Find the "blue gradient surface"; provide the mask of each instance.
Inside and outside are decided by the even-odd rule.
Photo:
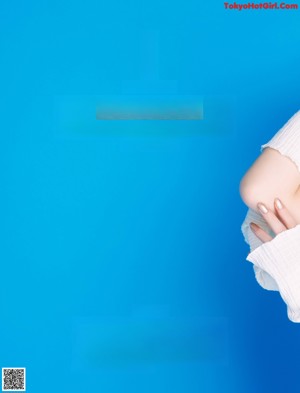
[[[244,260],[249,250],[239,229],[247,209],[239,197],[239,180],[259,153],[261,147],[299,108],[299,80],[300,44],[299,11],[271,10],[243,11],[225,10],[222,2],[186,1],[62,1],[2,3],[0,7],[1,127],[0,159],[1,167],[1,204],[0,367],[27,367],[27,392],[47,392],[213,393],[294,392],[300,361],[299,326],[287,320],[286,307],[278,294],[265,291],[256,283],[251,264]],[[123,97],[125,106],[127,97],[171,96],[180,101],[184,97],[202,97],[208,124],[197,122],[129,121],[108,126],[87,118],[84,103],[75,110],[59,105],[64,97],[80,96]],[[222,98],[232,116],[224,122],[217,98]],[[75,124],[62,125],[59,109]]]

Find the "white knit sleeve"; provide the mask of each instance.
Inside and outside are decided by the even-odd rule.
[[[247,256],[246,260],[251,262],[256,266],[266,272],[275,279],[279,288],[279,292],[287,307],[287,313],[288,317],[291,321],[300,323],[300,223],[293,228],[288,229],[278,234],[271,240],[258,247]]]
[[[264,148],[269,147],[273,148],[279,151],[283,155],[287,156],[294,162],[300,172],[300,110],[298,110],[277,132],[267,143],[261,145],[260,150],[262,152]]]
[[[241,226],[241,230],[244,237],[245,242],[250,246],[250,253],[262,244],[262,242],[253,232],[250,227],[250,221],[255,223],[272,236],[274,235],[261,215],[252,209],[249,208],[244,221]],[[253,266],[255,277],[258,283],[263,289],[268,290],[279,291],[278,285],[273,277],[268,273],[259,267],[254,265]]]
[[[292,160],[300,172],[300,110],[298,110],[277,132],[269,141],[261,146],[260,150],[263,151],[264,148],[269,147],[275,149]],[[272,235],[268,226],[262,217],[257,213],[251,209],[249,209],[246,219],[242,225],[242,230],[245,240],[250,246],[250,252],[261,246],[262,243],[252,231],[249,225],[250,221],[255,223],[258,225],[268,233]],[[261,286],[265,289],[278,291],[279,289],[275,278],[259,266],[255,265],[253,266],[256,279]]]

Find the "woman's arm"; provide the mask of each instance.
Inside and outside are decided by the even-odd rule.
[[[273,214],[268,207],[268,212],[262,214],[265,214],[266,220],[275,233],[275,237],[270,240],[265,242],[249,254],[246,259],[259,269],[267,273],[275,280],[282,298],[286,304],[288,317],[293,322],[300,322],[300,224],[295,225],[295,222],[283,203],[280,209],[276,207],[277,215]],[[257,228],[255,230],[260,238],[263,238],[262,231]],[[284,230],[280,230],[280,226],[285,226]]]
[[[300,110],[265,144],[261,145],[261,154],[252,165],[240,181],[240,194],[242,199],[249,208],[248,212],[253,211],[253,215],[262,214],[264,225],[248,227],[251,220],[243,223],[242,230],[249,241],[251,251],[245,259],[253,263],[257,280],[264,289],[278,289],[287,306],[289,320],[300,323]],[[277,209],[274,203],[275,196],[286,202],[283,210]],[[262,201],[268,206],[268,215],[259,212],[258,203]],[[262,244],[256,245],[259,240]],[[268,229],[264,228],[267,223]]]
[[[299,198],[300,191],[299,187],[300,183],[300,110],[298,110],[273,136],[269,141],[261,146],[261,153],[240,181],[240,194],[245,204],[257,212],[257,202],[262,200],[270,206],[273,206],[273,201],[276,196],[284,200],[287,206],[292,209],[292,213],[296,213],[296,219],[300,222],[300,196]]]
[[[278,151],[267,146],[255,161],[240,181],[239,191],[242,199],[248,207],[258,212],[257,203],[262,200],[271,208],[274,214],[273,202],[275,197],[279,197],[280,199],[285,201],[286,206],[291,210],[292,214],[297,212],[294,212],[298,207],[298,216],[300,220],[300,206],[295,205],[295,199],[299,191],[300,179],[300,173],[294,162],[288,157],[282,154]]]
[[[275,214],[271,211],[270,206],[265,205],[261,212],[266,222],[275,234],[274,238],[257,225],[254,226],[254,231],[257,236],[263,243],[248,255],[246,259],[253,264],[258,272],[264,272],[263,283],[267,273],[276,283],[276,284],[282,298],[286,304],[288,317],[292,322],[300,322],[300,224],[296,224],[295,220],[282,201],[275,200],[273,205],[277,214]]]
[[[267,233],[272,233],[268,225],[261,215],[251,209],[248,209],[245,219],[241,226],[241,231],[243,235],[245,242],[250,246],[250,252],[254,251],[256,248],[261,246],[263,242],[253,231],[250,226],[250,222],[255,223]],[[254,274],[258,284],[264,289],[267,290],[279,291],[278,285],[273,277],[262,269],[255,265],[253,265]]]

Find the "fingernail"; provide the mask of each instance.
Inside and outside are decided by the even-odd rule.
[[[257,206],[260,211],[265,214],[269,211],[268,210],[264,204],[260,203],[258,203]]]
[[[282,209],[283,207],[282,203],[281,202],[277,197],[275,200],[275,203],[278,208],[278,209]]]
[[[252,231],[255,231],[256,227],[255,226],[251,221],[250,226]]]

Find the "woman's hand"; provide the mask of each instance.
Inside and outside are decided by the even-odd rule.
[[[294,218],[293,218],[288,210],[281,201],[276,197],[274,201],[275,210],[275,214],[266,206],[260,202],[257,205],[258,208],[265,220],[275,234],[276,235],[285,230],[295,227],[297,224]],[[256,224],[251,222],[250,225],[251,229],[258,238],[264,243],[269,241],[273,239],[272,237]]]

